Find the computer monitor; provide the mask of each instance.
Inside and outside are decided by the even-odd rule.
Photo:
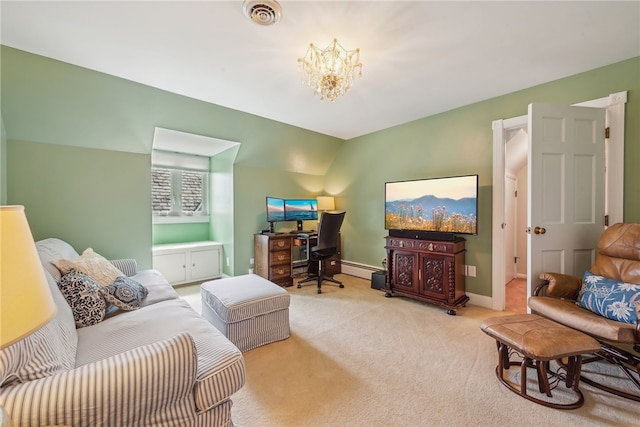
[[[266,211],[267,221],[269,224],[270,232],[274,232],[274,223],[280,221],[285,221],[285,200],[280,198],[270,197],[266,197]]]
[[[316,199],[285,199],[284,204],[284,221],[297,221],[297,231],[303,231],[303,221],[318,220],[317,201]]]

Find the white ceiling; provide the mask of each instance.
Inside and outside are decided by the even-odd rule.
[[[243,16],[242,1],[0,1],[2,44],[177,93],[344,139],[348,139],[640,55],[640,1],[585,1],[488,2],[380,1],[280,1],[283,12],[281,22],[271,26],[259,26]],[[360,48],[363,74],[346,96],[333,103],[319,100],[301,81],[296,58],[303,56],[310,42],[324,48],[335,37],[346,49]]]

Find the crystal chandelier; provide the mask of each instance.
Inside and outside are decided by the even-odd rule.
[[[324,49],[318,49],[312,42],[304,57],[297,59],[307,85],[314,90],[314,95],[320,95],[320,100],[328,99],[333,102],[340,96],[345,95],[350,89],[356,76],[361,77],[362,73],[362,64],[359,58],[359,49],[347,51],[334,39],[332,43]]]

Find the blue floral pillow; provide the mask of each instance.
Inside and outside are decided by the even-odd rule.
[[[126,311],[131,311],[140,308],[142,301],[148,294],[148,289],[138,282],[128,277],[120,276],[110,285],[106,286],[100,288],[100,292],[106,301],[106,302]],[[112,314],[110,311],[108,314]]]
[[[593,274],[587,270],[584,276],[581,289],[578,297],[577,304],[600,315],[610,319],[635,325],[638,320],[635,308],[636,301],[640,301],[640,284],[634,284],[622,282]]]

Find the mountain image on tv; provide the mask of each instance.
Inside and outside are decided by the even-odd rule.
[[[469,197],[458,199],[442,198],[431,195],[425,195],[417,198],[389,201],[385,203],[385,229],[395,229],[429,231],[475,234],[477,229],[477,201],[475,197]]]

